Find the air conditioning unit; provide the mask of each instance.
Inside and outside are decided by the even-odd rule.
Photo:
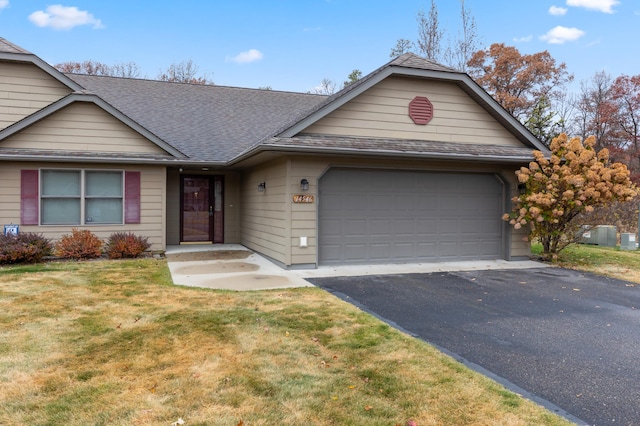
[[[621,240],[620,249],[623,250],[636,250],[638,247],[636,241],[636,237],[635,233],[621,233]]]
[[[582,235],[577,242],[584,244],[590,244],[608,247],[616,247],[617,243],[617,230],[615,226],[609,225],[600,225],[595,227],[583,226]]]

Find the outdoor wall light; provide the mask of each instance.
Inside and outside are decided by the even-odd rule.
[[[266,183],[264,182],[262,182],[258,184],[258,192],[264,192],[266,188]]]
[[[305,178],[303,178],[300,182],[300,187],[302,191],[307,191],[309,188],[309,181]]]
[[[526,185],[522,183],[521,183],[517,186],[519,194],[521,195],[526,193]]]

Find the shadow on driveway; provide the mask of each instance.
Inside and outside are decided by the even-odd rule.
[[[500,270],[307,279],[312,283],[409,332],[498,376],[532,394],[534,398],[548,401],[569,413],[570,420],[599,425],[640,425],[640,286],[623,281],[557,268],[539,268],[520,270]]]

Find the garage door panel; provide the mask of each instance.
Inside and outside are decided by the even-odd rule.
[[[323,230],[323,236],[326,238],[334,236],[341,237],[343,233],[342,232],[342,221],[337,219],[323,219],[319,221],[319,228]]]
[[[433,212],[437,211],[437,204],[435,200],[436,195],[419,195],[415,201],[416,210],[427,212]]]
[[[343,222],[344,224],[344,228],[343,232],[345,236],[363,236],[367,235],[367,229],[366,222],[360,219],[352,219],[350,220],[348,219]]]
[[[457,219],[442,219],[438,221],[438,233],[441,235],[447,235],[452,236],[457,235],[461,232],[460,225],[460,221]]]
[[[481,252],[482,246],[481,242],[475,241],[469,240],[471,241],[465,241],[461,242],[460,247],[460,255],[463,257],[468,257],[473,256],[477,253]]]
[[[482,241],[481,248],[482,253],[494,253],[500,249],[501,245],[501,241],[498,239],[495,239],[491,240],[486,240]]]
[[[394,234],[397,236],[411,236],[415,235],[415,228],[413,219],[396,219],[394,222]]]
[[[502,225],[500,222],[495,222],[497,221],[493,220],[485,219],[487,220],[482,220],[479,227],[485,234],[494,235],[498,233],[500,233]]]
[[[392,244],[388,243],[373,243],[369,245],[369,251],[368,255],[371,260],[382,260],[389,259],[392,255]]]
[[[460,195],[440,194],[437,199],[437,206],[439,211],[443,211],[448,210],[457,212],[460,208],[459,205]]]
[[[318,203],[319,227],[319,263],[326,264],[388,263],[500,258],[503,250],[502,222],[503,184],[492,174],[477,174],[341,169],[333,169],[320,179]]]
[[[393,244],[393,256],[394,260],[411,261],[415,257],[416,247],[415,243],[405,242],[407,243],[397,243]]]
[[[416,245],[416,258],[423,259],[429,261],[437,259],[437,243],[434,241],[429,241],[427,242],[418,242]]]
[[[418,218],[416,221],[416,234],[420,236],[434,236],[437,232],[438,226],[436,218],[428,218],[424,219]]]
[[[482,233],[487,231],[482,227],[483,221],[476,218],[470,218],[467,220],[460,220],[460,231],[465,234],[477,234]]]
[[[444,259],[448,259],[455,258],[459,256],[459,247],[457,242],[444,241],[438,243],[438,254],[440,258]]]
[[[373,237],[379,236],[387,238],[391,235],[393,230],[392,223],[393,223],[392,219],[373,219],[369,221],[369,231],[370,235],[375,236]]]
[[[337,199],[339,203],[336,208],[341,210],[360,211],[363,205],[366,205],[367,201],[367,197],[364,194],[348,193]],[[345,207],[339,207],[343,205]]]
[[[327,263],[335,263],[343,261],[342,250],[342,244],[335,244],[325,243],[319,247],[319,254],[320,258],[324,260]]]
[[[351,243],[344,245],[344,258],[347,262],[351,262],[366,261],[368,253],[367,252],[367,244],[355,244]]]
[[[367,206],[371,210],[380,212],[381,214],[388,215],[390,210],[392,210],[392,206],[390,205],[388,195],[378,194],[373,194],[368,197],[368,202],[360,203],[359,205],[359,209],[362,209],[363,206]]]

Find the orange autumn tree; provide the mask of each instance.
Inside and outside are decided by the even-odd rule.
[[[629,178],[630,173],[625,165],[620,163],[609,163],[609,150],[594,151],[595,137],[591,136],[583,141],[576,137],[569,139],[564,133],[552,140],[550,145],[551,155],[548,159],[539,151],[534,151],[535,161],[530,162],[528,167],[522,167],[515,173],[524,190],[519,196],[513,198],[513,210],[502,217],[517,229],[528,225],[530,229],[529,239],[538,239],[543,245],[543,258],[548,259],[557,259],[557,253],[576,240],[578,228],[572,221],[579,213],[592,211],[596,207],[602,206],[614,201],[630,201],[636,194],[636,190]]]

